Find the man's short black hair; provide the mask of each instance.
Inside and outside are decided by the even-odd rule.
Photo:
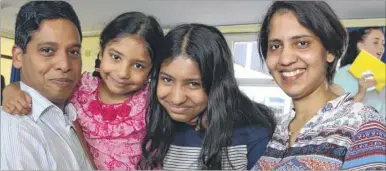
[[[80,23],[79,19],[72,6],[68,2],[62,1],[31,1],[22,6],[19,11],[17,17],[15,27],[15,43],[18,47],[22,49],[25,54],[27,45],[31,39],[32,34],[39,29],[40,24],[43,20],[50,19],[67,19],[73,23],[77,28],[79,32],[80,38],[82,41],[82,35]]]

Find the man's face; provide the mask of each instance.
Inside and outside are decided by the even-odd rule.
[[[50,101],[56,104],[60,104],[70,97],[80,77],[82,64],[80,50],[81,43],[80,36],[77,27],[70,21],[66,19],[51,19],[42,21],[38,30],[33,33],[24,53],[19,47],[14,46],[13,51],[13,63],[16,68],[21,68],[21,80],[27,85],[35,89]]]

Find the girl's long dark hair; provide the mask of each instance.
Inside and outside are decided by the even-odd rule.
[[[214,27],[198,24],[185,24],[172,29],[166,36],[158,59],[160,60],[155,67],[156,71],[152,77],[151,88],[151,95],[150,104],[147,117],[147,134],[142,144],[143,156],[138,165],[139,169],[152,169],[158,167],[162,167],[162,163],[172,142],[174,133],[176,130],[176,122],[171,119],[167,112],[159,102],[156,95],[157,79],[159,75],[160,64],[166,60],[172,59],[182,55],[190,58],[197,62],[201,75],[204,89],[208,96],[207,119],[207,128],[202,138],[202,148],[200,154],[200,161],[201,169],[205,170],[212,169],[220,170],[223,164],[222,157],[222,150],[225,149],[227,156],[227,151],[225,147],[231,146],[231,139],[235,128],[250,126],[259,126],[267,128],[272,136],[275,126],[275,124],[272,111],[267,106],[253,102],[244,94],[240,90],[237,84],[234,74],[233,62],[230,50],[224,37],[219,30]]]

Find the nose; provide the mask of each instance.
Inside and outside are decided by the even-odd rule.
[[[57,63],[57,69],[63,71],[65,73],[69,71],[70,71],[71,67],[71,61],[70,56],[67,55],[67,53],[60,53],[57,57],[57,59],[60,59],[56,61]]]
[[[284,46],[282,51],[280,55],[279,62],[282,66],[283,65],[287,66],[292,64],[296,62],[298,58],[297,58],[296,54],[295,54],[293,49],[290,47],[288,47]]]
[[[186,102],[187,99],[185,91],[183,87],[179,86],[180,87],[175,86],[174,88],[174,92],[172,89],[171,99],[171,103],[172,101],[173,105],[176,105],[177,106],[182,104]]]
[[[129,66],[125,65],[120,65],[122,66],[116,66],[119,67],[119,72],[118,70],[117,76],[121,79],[130,79],[131,72],[131,68]]]

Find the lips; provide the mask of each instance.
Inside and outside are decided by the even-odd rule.
[[[190,108],[178,107],[170,107],[171,112],[178,114],[183,114]]]
[[[287,70],[283,71],[280,72],[283,80],[284,80],[284,82],[288,83],[297,79],[303,75],[305,73],[306,69],[295,69],[291,70]]]
[[[60,86],[65,87],[72,85],[72,81],[73,82],[71,79],[65,78],[59,78],[57,79],[51,79],[51,81],[55,84]]]
[[[182,106],[177,106],[172,104],[168,102],[167,102],[169,110],[170,110],[170,112],[177,114],[184,114],[188,109],[189,111],[190,107]]]
[[[111,81],[115,83],[116,85],[121,86],[125,86],[129,84],[129,83],[120,79],[116,79],[112,77],[109,77]]]
[[[376,53],[378,57],[381,57],[382,53],[380,52],[378,53]]]

